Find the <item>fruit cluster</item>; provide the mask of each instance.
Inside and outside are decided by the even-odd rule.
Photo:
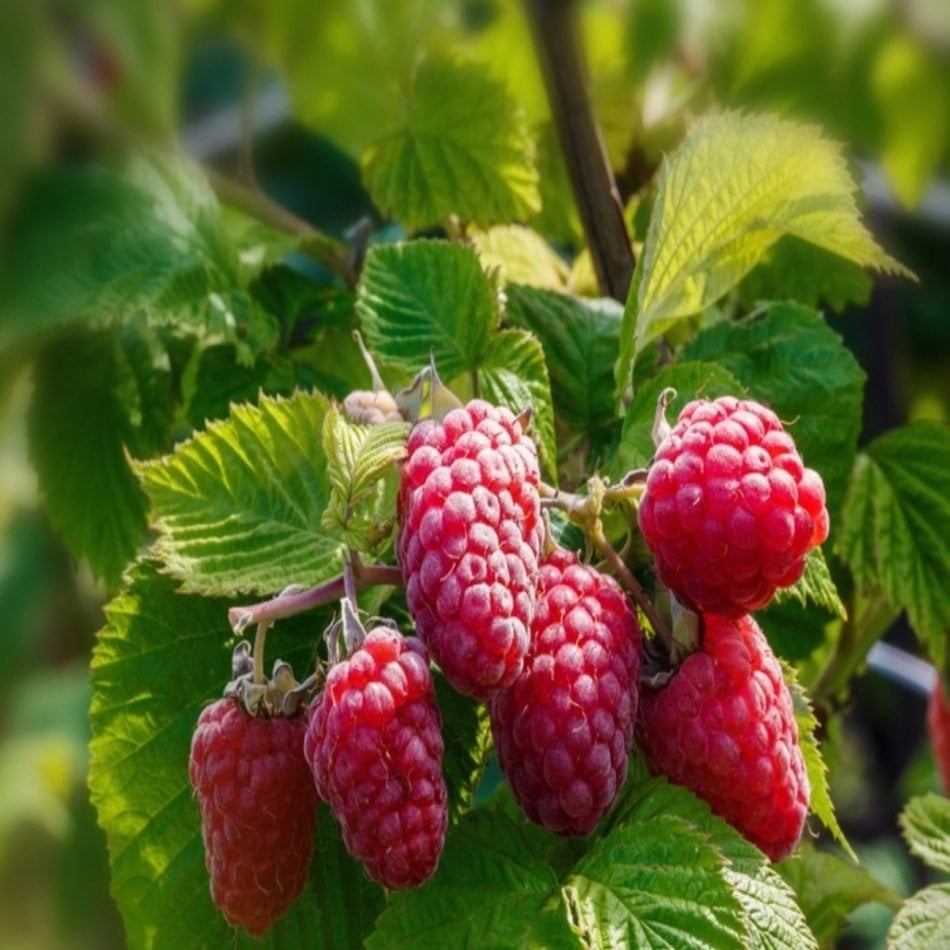
[[[192,745],[190,778],[197,791],[213,897],[231,923],[260,934],[298,895],[306,883],[317,798],[326,801],[342,827],[345,844],[374,880],[392,890],[419,885],[435,872],[448,824],[441,724],[429,662],[431,656],[453,688],[487,705],[501,770],[528,818],[560,835],[588,835],[610,808],[625,779],[634,736],[651,769],[689,788],[775,861],[788,854],[800,837],[810,796],[789,690],[765,638],[750,613],[801,576],[805,554],[828,535],[821,478],[804,467],[791,439],[773,412],[751,401],[690,402],[660,443],[642,489],[637,519],[661,580],[695,620],[696,640],[688,645],[659,629],[644,643],[636,611],[615,579],[552,544],[547,528],[536,449],[518,416],[477,399],[412,427],[398,491],[397,559],[416,636],[404,636],[385,623],[364,631],[348,598],[343,601],[346,656],[336,657],[310,705],[248,708],[246,691],[236,690],[203,711]]]

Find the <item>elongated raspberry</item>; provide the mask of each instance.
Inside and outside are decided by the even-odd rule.
[[[303,740],[307,725],[305,709],[290,717],[254,718],[236,698],[223,698],[202,710],[192,742],[188,774],[198,797],[212,898],[232,926],[241,926],[251,934],[260,936],[289,907],[306,885],[313,846],[313,832],[318,800],[311,773],[303,754]]]
[[[927,711],[927,723],[934,755],[938,770],[945,792],[950,795],[950,712],[942,686],[938,678],[934,686],[929,699]]]
[[[531,644],[524,668],[512,685],[495,697],[490,707],[492,728],[501,766],[518,802],[531,820],[561,834],[582,835],[589,833],[612,804],[626,776],[638,699],[640,629],[634,612],[614,580],[579,562],[571,552],[559,551],[546,558],[540,566],[538,604],[531,632]]]
[[[803,575],[805,554],[826,539],[829,527],[823,483],[818,473],[804,467],[794,443],[773,411],[754,401],[725,397],[712,401],[692,401],[683,410],[673,430],[662,440],[650,469],[638,516],[641,531],[655,557],[659,578],[683,600],[700,611],[736,618],[767,605],[777,588],[791,586]]]
[[[404,638],[390,628],[380,627],[369,632],[361,647],[331,670],[319,702],[313,708],[304,746],[305,757],[311,764],[316,787],[340,821],[346,846],[374,880],[393,890],[419,885],[435,871],[442,850],[447,822],[446,788],[441,769],[443,750],[439,716],[425,646],[415,637]]]
[[[702,649],[686,658],[664,688],[643,687],[636,735],[651,769],[688,788],[709,803],[710,807],[774,860],[784,858],[799,840],[809,805],[810,790],[798,738],[791,697],[780,668],[762,632],[750,616],[734,620],[705,615]]]
[[[512,682],[522,668],[535,602],[535,578],[543,534],[538,491],[539,476],[536,449],[510,411],[476,400],[448,413],[443,421],[425,420],[414,426],[408,441],[408,457],[401,474],[397,554],[406,584],[407,602],[417,630],[451,684],[460,691],[485,701]]]

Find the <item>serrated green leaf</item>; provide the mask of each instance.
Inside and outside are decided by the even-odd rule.
[[[395,518],[395,464],[405,457],[409,425],[403,422],[394,422],[377,425],[358,425],[349,421],[335,405],[326,414],[323,427],[323,441],[331,490],[329,501],[321,519],[322,526],[331,534],[340,536],[351,546],[362,553],[370,553],[390,536]]]
[[[914,798],[906,805],[900,817],[900,824],[912,852],[932,868],[950,873],[950,801],[945,797],[929,793]]]
[[[742,281],[736,289],[740,304],[750,307],[760,302],[789,299],[816,308],[823,302],[834,312],[839,313],[851,304],[865,306],[870,298],[872,278],[855,263],[821,248],[792,236],[782,238],[764,254],[762,260]]]
[[[853,196],[855,188],[838,145],[823,138],[818,129],[770,116],[728,113],[699,120],[676,152],[662,164],[657,197],[641,261],[639,280],[635,280],[626,304],[617,373],[618,395],[626,388],[634,355],[681,319],[697,313],[716,302],[750,270],[782,235],[791,234],[862,265],[907,274],[906,270],[879,248],[860,220]]]
[[[616,413],[610,390],[612,376],[611,363],[618,344],[622,309],[614,300],[584,300],[568,295],[515,284],[507,287],[507,316],[511,322],[534,333],[541,342],[551,379],[551,388],[557,414],[580,431],[587,433],[616,421]]]
[[[312,585],[339,572],[340,539],[325,532],[320,523],[331,491],[320,433],[329,404],[323,395],[299,393],[289,399],[263,398],[258,407],[234,406],[228,420],[211,423],[205,431],[179,446],[171,456],[139,465],[139,473],[150,500],[160,537],[154,549],[172,575],[182,581],[185,592],[226,593],[241,590],[270,595],[291,583]]]
[[[822,757],[816,735],[818,723],[805,688],[795,680],[794,669],[783,663],[783,670],[792,699],[801,750],[811,791],[809,806],[812,813],[816,815],[851,858],[858,860],[839,825],[830,795],[827,778],[827,767]]]
[[[404,113],[395,128],[367,150],[362,159],[363,178],[376,206],[411,231],[445,223],[453,216],[483,227],[523,219],[540,209],[537,171],[534,165],[533,148],[518,107],[505,88],[476,65],[429,58],[418,67]]]
[[[497,292],[485,275],[472,248],[441,241],[417,241],[409,243],[380,246],[372,249],[367,256],[358,291],[356,306],[369,347],[379,360],[415,373],[428,364],[431,351],[441,376],[447,380],[477,368],[479,357],[488,344],[491,332],[498,324]]]
[[[99,635],[92,662],[93,698],[90,713],[92,728],[90,775],[91,797],[107,835],[112,869],[112,891],[124,920],[128,944],[133,947],[233,946],[274,947],[307,946],[332,948],[360,946],[383,902],[381,890],[368,882],[361,868],[346,854],[336,826],[326,807],[318,815],[311,879],[300,898],[261,940],[251,940],[231,929],[211,902],[197,807],[187,774],[191,735],[203,704],[219,695],[230,674],[230,633],[226,617],[231,601],[182,595],[172,580],[147,563],[135,568],[130,587],[107,608],[107,625]],[[314,636],[320,627],[312,616],[279,623],[268,636],[268,654],[293,662],[301,675],[312,664]]]
[[[724,857],[723,876],[743,910],[747,933],[745,946],[752,948],[784,948],[795,950],[815,947],[815,940],[792,892],[759,849],[749,843],[733,828],[711,812],[707,803],[682,787],[671,784],[663,777],[651,778],[641,755],[632,755],[630,765],[630,775],[613,814],[607,820],[608,826],[636,821],[649,824],[658,816],[672,814],[688,822],[705,835],[707,840]]]
[[[776,591],[775,603],[793,600],[804,606],[808,603],[814,603],[843,620],[847,618],[847,612],[829,572],[828,566],[821,548],[815,548],[808,553],[805,560],[805,569],[802,577],[794,586]]]
[[[110,585],[116,584],[146,531],[147,501],[126,458],[126,446],[134,441],[135,432],[117,392],[116,340],[114,334],[74,332],[45,348],[36,361],[34,373],[35,390],[29,416],[30,453],[51,519],[75,557],[87,560],[95,573]]]
[[[861,409],[865,376],[854,356],[819,313],[791,302],[768,305],[761,313],[738,323],[722,323],[700,333],[685,349],[683,358],[713,361],[731,372],[748,390],[748,395],[772,407],[787,424],[806,465],[817,470],[822,476],[828,498],[827,506],[835,527],[854,456],[862,420]]]
[[[744,388],[728,369],[711,362],[687,361],[667,366],[639,388],[625,415],[617,459],[617,474],[647,465],[655,453],[652,433],[658,399],[663,390],[672,387],[678,394],[667,407],[666,415],[671,425],[689,401],[698,398],[714,399],[722,395],[744,395]]]
[[[938,423],[918,422],[892,430],[871,442],[857,457],[843,513],[839,547],[858,584],[863,590],[881,589],[893,607],[905,609],[914,628],[928,646],[935,664],[942,666],[946,652],[946,631],[950,626],[950,602],[945,593],[950,570],[950,429]]]
[[[477,374],[480,395],[493,404],[506,406],[517,415],[529,406],[532,410],[531,429],[536,436],[540,465],[551,479],[556,479],[556,448],[550,383],[541,345],[535,337],[523,330],[506,330],[494,335],[485,350]]]
[[[869,902],[878,902],[894,908],[900,904],[900,896],[878,881],[864,868],[850,863],[835,854],[817,850],[813,845],[806,843],[799,848],[793,856],[775,865],[775,869],[791,887],[813,933],[822,946],[830,945],[852,911]]]
[[[498,225],[487,230],[474,232],[469,236],[485,271],[496,270],[500,284],[519,284],[552,290],[564,290],[570,273],[567,264],[536,231],[522,225]]]
[[[950,945],[950,884],[945,883],[926,887],[907,900],[895,916],[887,935],[887,950],[927,950]]]

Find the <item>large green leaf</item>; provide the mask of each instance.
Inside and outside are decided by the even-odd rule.
[[[725,114],[699,120],[677,151],[663,163],[658,182],[658,193],[638,273],[627,301],[617,374],[618,391],[626,390],[634,355],[680,320],[711,306],[753,268],[768,248],[788,233],[865,266],[900,272],[902,267],[879,248],[860,220],[854,198],[855,186],[838,146],[822,137],[818,129],[765,115]]]
[[[305,891],[262,941],[252,941],[232,930],[211,902],[197,807],[188,778],[188,757],[192,733],[203,704],[219,695],[230,674],[229,601],[182,595],[173,581],[146,563],[135,569],[130,587],[107,608],[107,625],[100,634],[92,663],[93,688],[90,792],[108,839],[112,872],[112,892],[124,919],[129,946],[136,948],[197,946],[358,947],[382,905],[382,894],[346,854],[333,819],[324,807],[318,816],[311,879]],[[292,661],[301,675],[312,665],[313,643],[320,628],[311,617],[278,624],[269,634],[268,653]]]
[[[899,895],[875,879],[866,869],[845,860],[833,853],[817,850],[812,844],[805,844],[798,849],[794,855],[774,867],[791,887],[814,935],[823,946],[829,946],[840,931],[847,918],[856,908],[873,901],[893,907],[900,903]]]
[[[931,950],[938,947],[950,946],[950,882],[924,888],[906,901],[896,915],[887,934],[887,945],[890,950]]]
[[[786,422],[806,465],[817,470],[824,480],[833,526],[839,512],[856,449],[860,429],[864,374],[852,353],[817,311],[791,303],[776,303],[738,323],[722,323],[700,333],[685,349],[684,358],[713,362],[730,371],[748,389],[748,395],[770,406]]]
[[[950,801],[946,797],[929,793],[914,798],[908,803],[900,817],[901,826],[912,852],[924,861],[928,866],[940,871],[950,872]]]
[[[178,447],[172,455],[139,465],[142,483],[150,499],[160,536],[155,550],[170,573],[183,582],[183,590],[207,593],[229,593],[240,590],[271,594],[292,583],[311,585],[340,572],[340,540],[321,525],[330,490],[321,432],[328,404],[323,395],[299,393],[289,399],[262,398],[258,407],[234,406],[228,420],[210,423],[206,430]]]
[[[843,513],[843,528],[839,540],[840,551],[848,563],[859,586],[865,590],[880,589],[894,608],[904,608],[917,633],[927,642],[934,662],[942,666],[946,652],[946,632],[950,625],[950,600],[946,595],[946,580],[950,575],[950,430],[944,425],[920,421],[890,431],[871,442],[857,457]]]
[[[533,158],[533,147],[516,104],[502,83],[490,78],[481,67],[433,58],[425,60],[418,68],[411,91],[396,127],[368,149],[362,160],[366,185],[377,207],[411,231],[442,224],[454,216],[482,227],[524,219],[540,208],[538,177]]]
[[[114,586],[145,533],[147,501],[127,461],[126,450],[137,437],[118,383],[117,346],[115,334],[76,331],[47,346],[36,361],[34,373],[35,391],[29,417],[30,453],[52,521],[76,557],[87,560],[95,573]],[[161,405],[150,391],[145,411],[154,413]]]
[[[507,289],[507,316],[515,324],[533,332],[541,342],[551,378],[553,399],[558,415],[580,431],[589,433],[616,420],[615,408],[611,395],[611,364],[618,345],[621,315],[621,307],[614,300],[588,300],[527,286],[509,285]]]

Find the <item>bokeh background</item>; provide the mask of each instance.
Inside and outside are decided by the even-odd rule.
[[[537,134],[546,230],[568,262],[582,249],[582,234],[563,174],[522,4],[513,0],[324,0],[1,0],[0,5],[0,677],[0,948],[122,947],[122,925],[109,897],[108,854],[86,791],[90,654],[110,591],[61,542],[31,460],[30,403],[34,360],[56,335],[41,322],[35,335],[5,332],[2,288],[29,272],[39,284],[57,279],[51,262],[22,251],[23,235],[45,229],[69,245],[71,229],[101,211],[94,205],[49,205],[50,171],[146,148],[176,149],[233,181],[251,180],[291,212],[339,239],[365,218],[376,240],[400,236],[378,213],[361,183],[360,156],[389,118],[388,88],[434,48],[480,62],[507,82]],[[856,276],[848,292],[821,300],[868,374],[864,438],[918,417],[946,420],[950,406],[950,4],[945,0],[594,0],[579,5],[593,104],[624,198],[636,196],[697,114],[720,105],[767,111],[817,122],[847,147],[870,226],[882,244],[916,273],[920,282]],[[917,889],[924,874],[898,838],[895,817],[907,795],[938,786],[922,723],[927,669],[912,666],[902,679],[886,656],[856,680],[853,698],[828,741],[833,791],[843,825],[870,872],[902,894]],[[892,910],[873,904],[856,913],[841,945],[880,946]],[[890,644],[914,652],[912,633],[900,622],[888,635]],[[181,419],[175,436],[186,436],[194,420]],[[789,274],[789,294],[798,293],[795,274]],[[106,511],[109,498],[88,499]]]

